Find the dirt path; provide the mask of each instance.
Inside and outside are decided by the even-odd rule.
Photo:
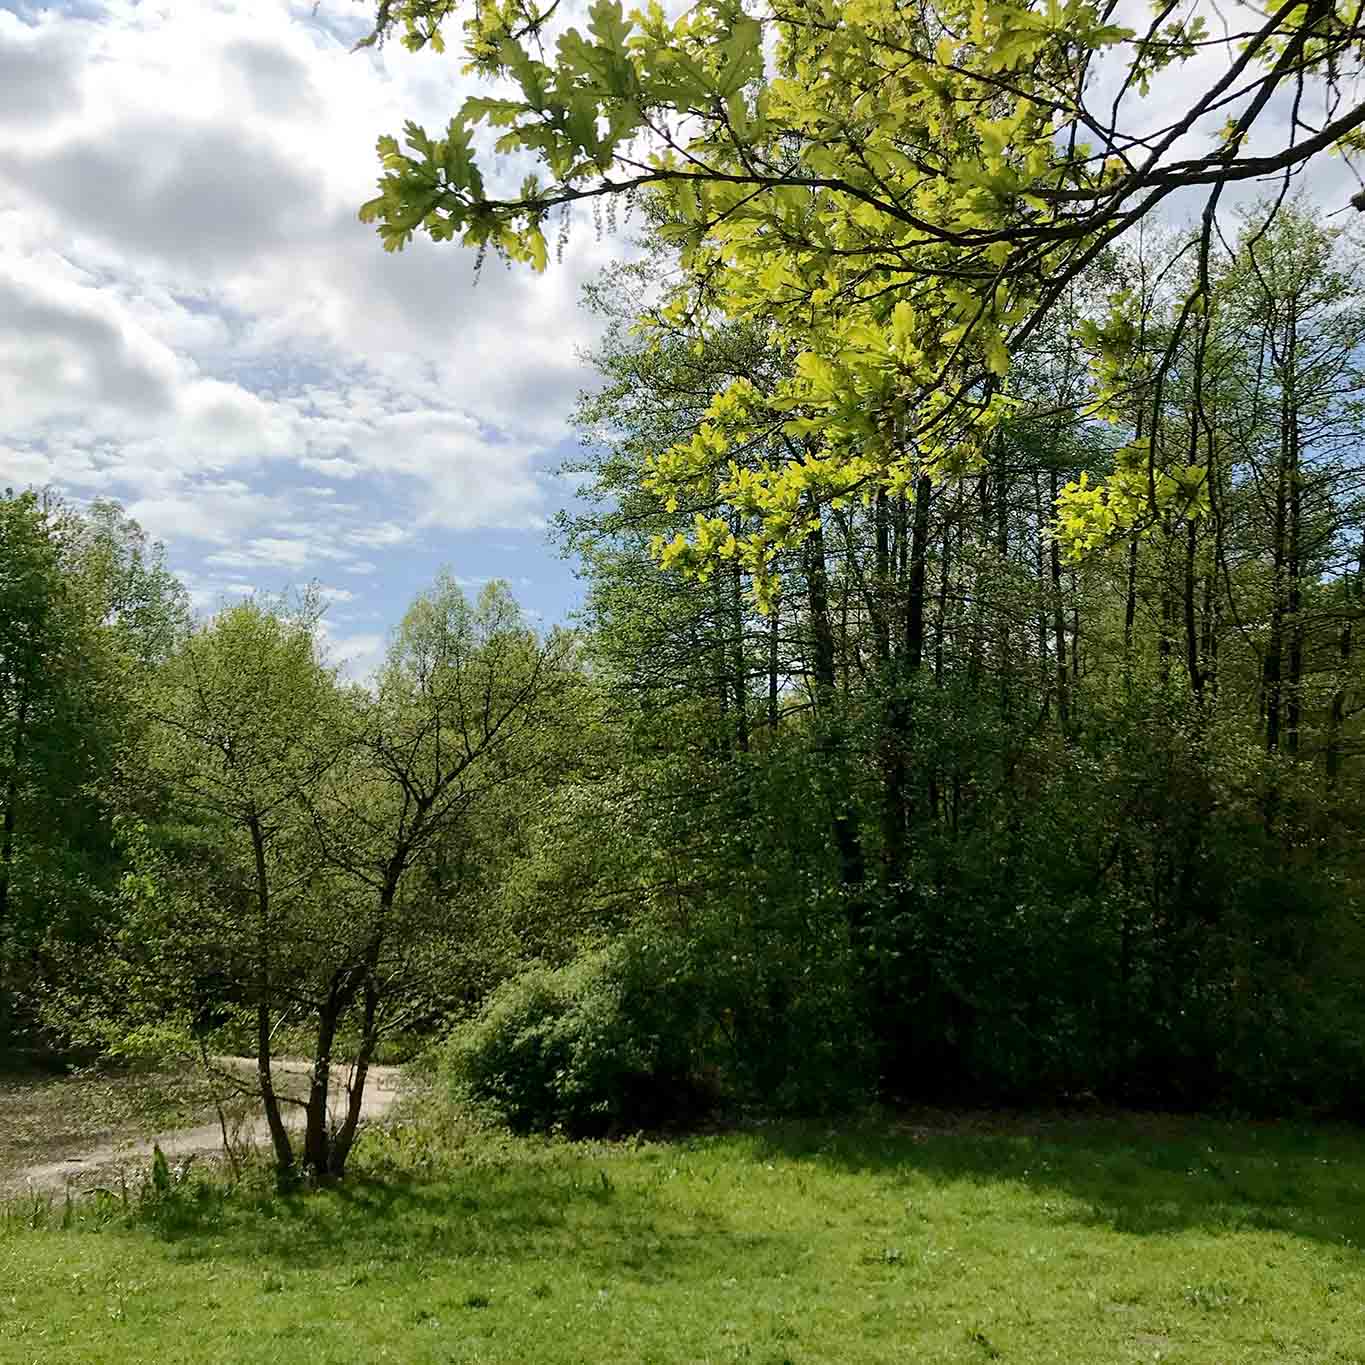
[[[210,1123],[165,1131],[143,1139],[102,1142],[65,1159],[34,1164],[18,1169],[5,1182],[12,1192],[61,1190],[69,1186],[88,1187],[120,1169],[144,1164],[158,1145],[171,1163],[189,1157],[214,1157],[222,1154],[223,1134],[218,1119]],[[401,1072],[399,1066],[370,1066],[362,1103],[362,1118],[373,1121],[387,1112],[399,1095]],[[311,1065],[306,1061],[276,1060],[273,1069],[280,1092],[303,1090]],[[269,1131],[263,1117],[254,1117],[234,1132],[234,1141],[259,1147],[269,1147]],[[216,1061],[248,1078],[254,1074],[255,1061],[242,1058],[221,1058]],[[284,1105],[286,1121],[292,1131],[301,1127],[301,1113],[294,1104]],[[340,1086],[340,1100],[344,1102],[345,1072],[335,1073],[333,1087]]]

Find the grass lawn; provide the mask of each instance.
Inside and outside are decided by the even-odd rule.
[[[1139,1362],[1365,1362],[1365,1135],[1344,1130],[1158,1118],[971,1119],[929,1115],[914,1120],[772,1125],[672,1142],[589,1145],[521,1141],[417,1121],[371,1141],[364,1168],[341,1189],[288,1198],[190,1185],[155,1211],[124,1217],[113,1199],[79,1206],[70,1228],[15,1205],[0,1223],[0,1362],[158,1362],[594,1362]]]

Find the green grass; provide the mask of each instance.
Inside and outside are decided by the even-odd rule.
[[[63,1230],[60,1213],[14,1207],[0,1230],[0,1362],[411,1362],[962,1362],[1365,1362],[1365,1136],[1345,1130],[1147,1118],[998,1120],[926,1116],[921,1121],[772,1125],[669,1143],[554,1144],[412,1123],[372,1142],[363,1168],[343,1188],[289,1198],[191,1185],[153,1210],[124,1217],[116,1199],[79,1205]]]

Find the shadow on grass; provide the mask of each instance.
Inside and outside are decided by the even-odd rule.
[[[1365,1133],[1351,1128],[1278,1122],[1231,1122],[1163,1115],[1123,1114],[1103,1117],[980,1115],[922,1114],[899,1119],[827,1124],[766,1124],[744,1139],[756,1159],[806,1163],[902,1185],[926,1179],[936,1183],[1007,1183],[1040,1196],[1066,1195],[1064,1219],[1139,1236],[1205,1231],[1268,1230],[1360,1249],[1365,1246]]]
[[[1003,1216],[1055,1228],[1069,1224],[1136,1237],[1266,1230],[1358,1252],[1365,1243],[1365,1134],[1349,1129],[1285,1123],[1231,1123],[1153,1115],[1022,1117],[933,1113],[892,1119],[762,1124],[739,1131],[677,1140],[679,1153],[706,1149],[725,1167],[716,1199],[664,1200],[652,1180],[668,1161],[656,1146],[647,1168],[635,1164],[629,1147],[507,1146],[490,1162],[449,1153],[439,1170],[360,1172],[334,1188],[292,1195],[224,1189],[210,1182],[189,1186],[145,1214],[149,1228],[179,1261],[221,1260],[333,1271],[347,1284],[392,1272],[407,1275],[457,1262],[539,1262],[552,1275],[560,1266],[648,1281],[684,1278],[731,1255],[738,1244],[795,1264],[808,1246],[800,1205],[790,1206],[794,1224],[741,1232],[724,1190],[743,1186],[747,1172],[783,1162],[833,1176],[850,1174],[897,1205],[915,1201],[916,1191],[963,1186],[1013,1191]],[[817,1202],[847,1196],[836,1183],[811,1182]]]
[[[660,1206],[647,1189],[618,1185],[602,1166],[568,1155],[560,1165],[539,1162],[433,1175],[359,1175],[319,1192],[251,1197],[205,1184],[148,1212],[146,1223],[177,1259],[258,1262],[304,1269],[335,1269],[344,1275],[381,1273],[385,1267],[445,1263],[470,1258],[546,1261],[609,1275],[627,1272],[638,1281],[663,1280],[715,1259],[717,1235],[725,1232],[722,1214],[684,1217]]]

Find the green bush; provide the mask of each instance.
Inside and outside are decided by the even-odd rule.
[[[456,1082],[469,1097],[492,1108],[513,1130],[524,1131],[557,1129],[576,1134],[600,1133],[624,1126],[648,1126],[696,1108],[704,1090],[692,1065],[701,1023],[697,1006],[688,1007],[686,990],[661,990],[670,983],[658,981],[657,959],[639,943],[624,939],[606,950],[586,954],[561,969],[534,966],[496,989],[477,1018],[454,1035],[446,1053]]]
[[[489,1109],[516,1131],[560,1130],[579,1135],[642,1128],[693,1117],[719,1103],[761,1106],[770,1111],[807,1112],[844,1108],[863,1095],[867,1046],[858,1041],[860,1019],[837,946],[794,957],[789,939],[752,935],[732,917],[717,911],[685,935],[637,931],[561,967],[533,966],[495,990],[478,1016],[453,1035],[443,1056],[459,1092]]]

